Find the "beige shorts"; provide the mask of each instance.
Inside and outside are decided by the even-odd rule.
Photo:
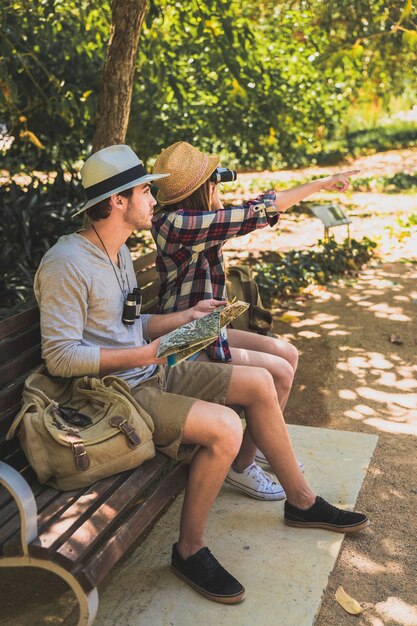
[[[161,452],[177,460],[183,459],[190,447],[181,445],[184,426],[188,415],[193,405],[197,399],[224,405],[233,369],[232,365],[215,362],[189,362],[185,361],[173,367],[160,366],[156,374],[133,388],[131,392],[135,399],[149,414],[152,418],[155,426],[153,437],[155,445]]]

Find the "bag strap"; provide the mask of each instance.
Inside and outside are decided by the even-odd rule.
[[[87,469],[90,464],[90,460],[85,449],[84,443],[82,439],[79,434],[74,431],[65,433],[65,438],[70,445],[71,445],[74,456],[75,464],[79,471],[83,471]]]
[[[273,320],[272,315],[269,311],[262,308],[255,304],[257,301],[257,292],[255,283],[252,281],[242,281],[241,284],[245,301],[250,303],[249,312],[249,325],[252,330],[261,333],[265,333],[269,331],[272,326],[272,322]],[[256,318],[261,319],[265,322],[265,325],[259,325]]]
[[[6,440],[9,441],[17,434],[18,428],[24,417],[26,413],[31,411],[31,409],[37,410],[38,406],[35,402],[31,402],[23,405],[22,407],[15,417],[6,435]]]
[[[141,441],[140,437],[136,432],[133,426],[129,423],[127,419],[122,416],[116,415],[109,418],[109,423],[112,427],[120,429],[125,435],[127,439],[127,443],[130,448],[134,448],[140,445]]]

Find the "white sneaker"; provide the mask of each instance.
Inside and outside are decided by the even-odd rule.
[[[269,465],[269,463],[263,453],[259,450],[258,450],[255,456],[255,461],[257,461],[257,462]],[[303,462],[298,461],[299,467],[302,473],[303,471],[304,473],[304,466]]]
[[[225,479],[227,483],[241,490],[254,498],[262,500],[281,500],[286,498],[285,492],[282,486],[278,483],[274,481],[272,476],[264,471],[261,467],[253,463],[242,472],[237,472],[231,467]]]

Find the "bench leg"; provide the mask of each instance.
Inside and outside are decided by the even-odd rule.
[[[42,560],[25,556],[0,559],[0,567],[36,567],[50,571],[59,576],[70,586],[76,597],[79,605],[79,619],[78,626],[91,626],[96,616],[98,607],[98,596],[97,587],[86,593],[75,577],[60,566],[52,562]]]

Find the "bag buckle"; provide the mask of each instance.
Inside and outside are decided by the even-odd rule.
[[[141,442],[141,440],[134,428],[128,421],[127,419],[122,416],[117,415],[110,418],[109,421],[110,425],[121,430],[125,435],[127,439],[127,443],[129,447],[134,448],[138,446]]]
[[[84,443],[82,439],[75,433],[66,433],[66,439],[71,445],[73,453],[76,466],[79,471],[83,471],[87,469],[90,464],[90,460],[85,449]]]

